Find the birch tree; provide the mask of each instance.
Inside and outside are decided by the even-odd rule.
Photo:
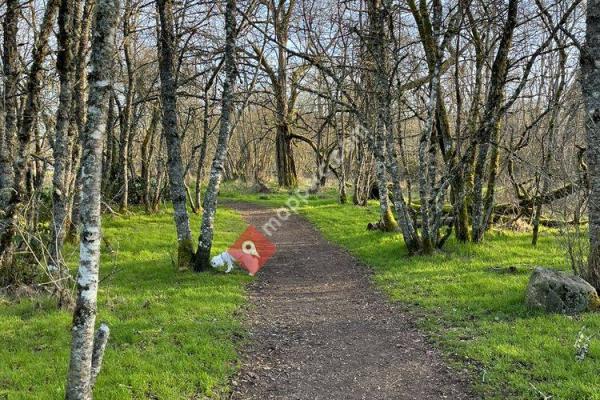
[[[214,230],[214,221],[217,204],[217,198],[222,177],[223,167],[231,133],[231,121],[233,116],[235,91],[238,72],[236,64],[236,37],[237,33],[236,20],[236,0],[227,0],[225,15],[225,42],[224,63],[225,79],[223,83],[221,111],[221,118],[217,146],[211,167],[210,178],[206,191],[203,203],[203,213],[198,248],[195,259],[194,270],[201,271],[210,267],[209,262]]]
[[[77,300],[73,318],[71,352],[66,391],[66,400],[91,400],[93,386],[100,369],[103,354],[108,338],[108,327],[102,324],[94,338],[96,314],[101,236],[101,195],[103,138],[106,130],[107,112],[112,80],[114,45],[119,8],[119,0],[96,0],[95,23],[92,47],[87,118],[83,139],[82,154],[82,180],[80,216],[81,223],[80,244],[80,261],[77,279]]]

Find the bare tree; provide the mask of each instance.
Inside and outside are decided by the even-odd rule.
[[[272,85],[275,105],[276,123],[276,157],[277,177],[279,186],[288,187],[293,187],[297,185],[297,173],[293,154],[292,141],[291,122],[293,115],[296,96],[289,91],[289,69],[287,48],[290,30],[290,22],[296,2],[295,0],[270,0],[264,3],[268,5],[269,17],[273,24],[276,47],[276,66],[271,65],[264,53],[264,50],[254,44],[253,49],[263,68],[266,71]]]

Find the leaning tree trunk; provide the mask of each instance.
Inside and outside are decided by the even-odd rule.
[[[51,272],[58,278],[63,279],[67,274],[62,257],[62,250],[66,233],[66,225],[68,206],[68,183],[70,179],[67,165],[69,154],[69,133],[73,91],[73,23],[74,19],[73,10],[73,0],[61,0],[58,19],[59,29],[58,41],[59,47],[56,65],[60,80],[59,103],[56,119],[56,127],[53,153],[54,161],[52,204],[51,239],[49,248],[50,254]]]
[[[114,45],[119,6],[118,0],[96,0],[96,18],[91,57],[91,72],[89,76],[89,96],[86,126],[83,136],[81,205],[80,262],[77,280],[77,299],[73,318],[71,352],[66,392],[66,400],[91,400],[93,387],[102,362],[102,357],[108,336],[108,327],[102,325],[94,338],[95,323],[97,308],[97,298],[101,235],[101,191],[103,138],[106,130],[107,112],[112,80]]]
[[[227,0],[225,19],[226,40],[225,45],[225,79],[223,85],[221,119],[217,146],[211,169],[210,179],[207,187],[203,205],[203,214],[200,237],[194,267],[197,272],[209,268],[209,262],[213,236],[213,226],[217,203],[217,197],[222,176],[223,166],[227,152],[229,139],[231,132],[231,118],[233,113],[235,88],[238,72],[236,66],[236,22],[235,18],[236,0]]]
[[[595,288],[600,290],[600,1],[587,1],[586,32],[586,44],[581,54],[582,82],[582,88],[588,114],[587,133],[587,147],[588,177],[590,190],[588,206],[589,210],[589,230],[590,250],[586,278]]]
[[[178,131],[178,125],[176,97],[176,83],[174,75],[174,57],[176,48],[173,17],[173,0],[158,0],[156,4],[161,26],[159,46],[160,52],[159,56],[161,87],[162,113],[162,121],[163,133],[166,139],[168,159],[168,169],[171,199],[174,207],[174,218],[177,232],[178,248],[178,268],[190,268],[193,257],[192,238],[189,223],[189,219],[186,207],[186,192],[184,178],[184,171],[181,153],[181,143]]]
[[[499,129],[501,104],[504,98],[504,89],[506,84],[509,61],[508,57],[512,42],[514,30],[517,24],[518,0],[509,0],[508,13],[492,68],[490,84],[483,120],[475,139],[479,147],[476,161],[473,196],[472,225],[472,241],[481,242],[488,225],[488,213],[493,205],[494,197],[493,191],[484,195],[483,187],[486,179],[489,187],[495,184],[497,169],[497,139]],[[490,162],[488,178],[485,177],[486,165],[490,147],[492,147],[492,158]]]
[[[18,30],[19,0],[7,0],[3,24],[4,35],[3,54],[4,89],[4,128],[0,151],[0,205],[3,209],[0,213],[2,217],[0,221],[0,267],[4,269],[12,263],[14,252],[13,237],[15,228],[9,215],[3,215],[10,194],[14,189],[14,174],[13,169],[14,155],[13,151],[15,147],[17,135],[18,81],[18,67],[19,59],[17,38]]]

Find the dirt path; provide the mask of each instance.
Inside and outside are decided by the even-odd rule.
[[[293,215],[272,237],[277,247],[277,253],[266,265],[250,288],[250,308],[247,322],[251,335],[251,342],[243,355],[243,368],[233,382],[234,392],[230,398],[240,400],[252,399],[327,400],[366,399],[370,400],[387,399],[472,399],[467,384],[446,367],[437,352],[429,346],[424,335],[417,330],[409,316],[390,305],[373,287],[369,279],[367,269],[342,249],[328,242],[304,219]],[[228,204],[241,212],[249,223],[259,228],[273,215],[273,211],[246,204]]]

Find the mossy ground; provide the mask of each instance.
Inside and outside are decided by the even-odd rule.
[[[102,247],[102,259],[98,322],[106,321],[112,330],[102,369],[95,390],[95,399],[200,399],[204,396],[219,397],[219,393],[226,391],[229,377],[235,371],[237,359],[235,343],[243,334],[236,311],[245,300],[244,285],[251,279],[241,272],[229,274],[177,272],[177,247],[176,236],[171,212],[167,211],[153,215],[133,214],[127,217],[105,217],[103,223],[105,241]],[[69,353],[71,313],[57,310],[53,301],[37,299],[16,304],[0,301],[0,399],[63,399]],[[215,251],[223,251],[246,228],[239,215],[221,207],[216,219]],[[74,267],[77,257],[77,247],[70,247],[66,252]],[[192,215],[192,227],[199,228],[199,217]]]

